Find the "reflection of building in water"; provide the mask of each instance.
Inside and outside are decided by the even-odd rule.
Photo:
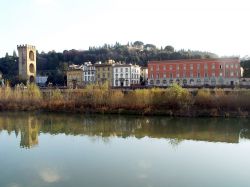
[[[38,136],[39,128],[37,119],[33,117],[28,117],[28,119],[27,124],[24,124],[21,133],[21,137],[20,146],[26,148],[30,148],[36,146],[34,145],[38,145]]]

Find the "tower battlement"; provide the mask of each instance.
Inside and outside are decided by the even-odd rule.
[[[21,48],[25,48],[36,49],[36,47],[32,45],[25,44],[23,45],[17,45],[17,49]]]

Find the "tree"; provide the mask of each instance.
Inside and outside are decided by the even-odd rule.
[[[174,51],[174,47],[173,47],[169,45],[165,47],[164,50],[168,52],[173,53]]]
[[[16,51],[14,49],[13,53],[13,57],[17,57]]]
[[[156,50],[156,46],[152,44],[147,44],[144,46],[145,50],[152,51],[152,50]]]
[[[139,41],[135,41],[133,44],[134,47],[141,47],[145,44],[143,42]]]

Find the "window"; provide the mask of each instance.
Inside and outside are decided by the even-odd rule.
[[[120,74],[120,77],[123,78],[123,74]]]
[[[223,74],[221,71],[219,75],[220,76],[221,76],[222,78]]]
[[[156,80],[156,84],[160,84],[160,80]]]
[[[154,78],[153,74],[151,74],[151,78]]]
[[[116,74],[115,77],[118,78],[118,74]]]
[[[205,73],[205,77],[208,77],[208,73],[206,71]]]
[[[152,80],[150,80],[150,84],[153,85],[154,83],[154,81]]]
[[[167,84],[167,81],[165,80],[163,80],[163,84]]]
[[[166,73],[164,73],[163,76],[163,78],[166,78]]]
[[[125,76],[125,78],[128,78],[128,73],[126,73]]]
[[[190,70],[193,70],[193,64],[190,64]]]
[[[186,72],[184,70],[183,75],[184,79],[186,76]]]
[[[157,71],[159,71],[159,65],[157,65]]]
[[[166,66],[164,64],[163,68],[164,72],[166,70]]]
[[[103,73],[103,78],[105,78],[105,73]]]
[[[173,68],[172,64],[171,66],[170,64],[170,70],[174,69]]]
[[[215,64],[212,64],[212,69],[215,69]]]
[[[98,74],[97,77],[100,78],[100,74]]]
[[[208,65],[206,64],[205,63],[204,69],[208,69]]]
[[[159,74],[157,74],[156,76],[157,80],[159,78]]]
[[[230,65],[226,64],[226,68],[230,67],[228,66]]]
[[[129,86],[129,81],[127,79],[125,82],[126,86]]]
[[[234,72],[232,70],[230,73],[231,78],[232,77],[234,76]]]
[[[235,68],[238,68],[238,64],[235,64]]]
[[[117,67],[115,72],[118,73],[118,70]]]
[[[191,70],[190,75],[190,77],[193,77],[193,72]]]
[[[31,51],[29,53],[29,59],[32,61],[34,61],[34,53],[35,52]]]
[[[233,70],[233,66],[234,67],[232,63],[230,66]]]
[[[120,71],[123,72],[123,68],[121,68]]]
[[[200,72],[198,72],[197,75],[198,78],[200,78]]]
[[[173,73],[170,73],[170,78],[173,78]]]
[[[126,68],[125,71],[128,72],[128,68]]]
[[[199,71],[200,67],[200,64],[197,64],[197,68]]]
[[[183,68],[185,71],[186,69],[186,65],[184,63]]]
[[[179,73],[177,73],[176,76],[178,79],[180,77]]]
[[[150,66],[150,70],[153,71],[153,66]]]
[[[179,65],[177,65],[177,70],[179,70]]]

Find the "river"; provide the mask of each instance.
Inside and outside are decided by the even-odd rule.
[[[205,187],[217,186],[222,187],[246,187],[250,185],[250,119],[198,118],[143,117],[139,116],[99,115],[60,114],[40,113],[26,113],[0,113],[0,187],[101,187]]]

